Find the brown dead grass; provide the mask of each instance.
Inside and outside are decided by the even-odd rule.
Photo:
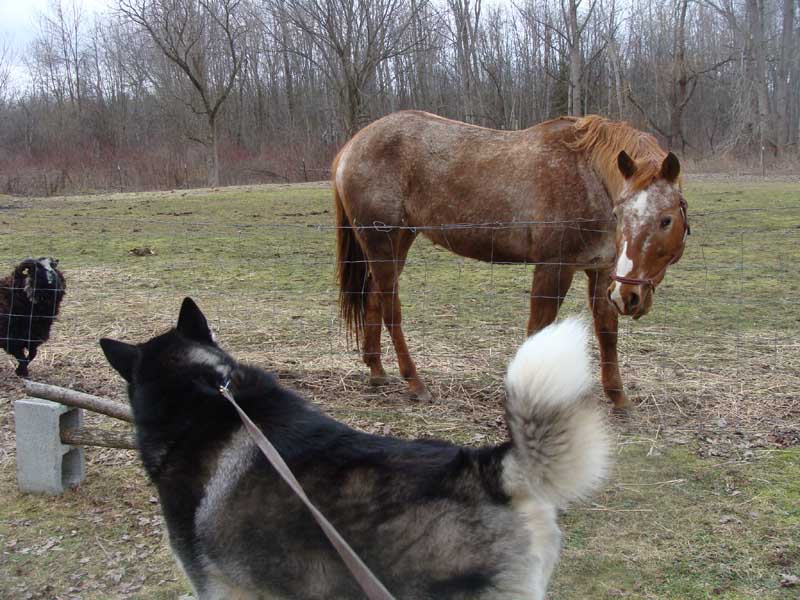
[[[432,405],[410,402],[398,377],[382,388],[371,388],[356,350],[347,344],[339,321],[333,273],[333,231],[324,228],[329,200],[324,186],[271,186],[175,194],[161,193],[31,201],[1,215],[0,258],[11,264],[20,254],[58,255],[68,275],[68,295],[53,335],[31,367],[35,379],[124,401],[124,385],[103,359],[96,340],[105,336],[136,342],[172,326],[182,296],[192,294],[209,317],[224,347],[239,359],[277,371],[282,380],[343,421],[367,431],[404,437],[437,437],[475,445],[505,440],[502,379],[505,365],[523,338],[531,269],[482,265],[461,260],[418,241],[402,281],[406,334],[420,370],[436,400]],[[682,480],[680,461],[709,457],[715,462],[691,467],[703,478],[714,465],[748,465],[756,452],[767,458],[800,442],[800,335],[796,313],[797,234],[786,235],[772,255],[734,235],[745,227],[793,228],[795,212],[775,223],[721,222],[718,217],[696,218],[688,252],[660,291],[653,314],[637,323],[622,321],[620,343],[623,377],[639,408],[625,419],[612,419],[619,447],[619,473],[596,506],[582,507],[569,525],[575,537],[590,513],[602,529],[613,522],[623,537],[641,539],[646,522],[623,521],[641,511],[670,510],[646,474],[678,471],[666,480]],[[60,499],[25,496],[15,491],[12,401],[24,395],[8,355],[0,355],[0,495],[8,500],[0,530],[0,598],[174,598],[187,589],[167,552],[157,503],[132,451],[88,449],[87,482]],[[599,543],[607,556],[623,562],[608,572],[608,583],[630,576],[626,545],[571,538],[564,560],[591,560]],[[652,552],[655,561],[684,554],[695,527],[688,523],[685,531],[675,526],[676,541]],[[706,597],[666,589],[655,574],[643,584],[657,591],[644,593],[633,582],[626,588],[630,597]],[[727,274],[730,245],[757,269],[758,280],[745,272]],[[563,313],[584,312],[585,285],[577,279]],[[715,209],[722,183],[714,179],[704,187],[708,206],[689,203],[695,211]],[[716,497],[717,480],[681,499],[698,506]],[[791,558],[771,570],[792,570],[798,565],[792,541],[768,542]],[[567,565],[557,585],[562,597],[575,597]],[[397,374],[392,348],[383,340],[388,373]],[[151,246],[154,256],[130,257],[129,248]],[[125,427],[91,415],[88,422],[105,427]],[[668,484],[663,494],[683,493],[683,484]],[[788,183],[758,194],[785,194]],[[669,456],[670,464],[653,466],[659,455]],[[664,513],[666,526],[682,514]]]

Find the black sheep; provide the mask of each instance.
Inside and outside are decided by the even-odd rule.
[[[28,364],[35,358],[39,346],[49,338],[51,326],[58,313],[66,289],[64,276],[57,268],[58,260],[44,257],[38,259],[26,258],[14,270],[13,274],[0,280],[0,341],[4,350],[16,358],[18,362],[16,374],[22,377],[28,377]]]

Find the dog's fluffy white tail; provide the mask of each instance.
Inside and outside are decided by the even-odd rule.
[[[591,385],[590,364],[587,348],[587,333],[585,324],[575,317],[550,326],[528,339],[521,347],[509,366],[506,379],[507,397],[507,419],[514,447],[504,464],[504,484],[511,496],[520,499],[534,496],[561,506],[586,495],[600,483],[607,472],[609,457],[609,440],[604,417],[588,393]]]

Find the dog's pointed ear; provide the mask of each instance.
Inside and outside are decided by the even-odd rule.
[[[636,172],[637,168],[633,159],[623,150],[621,150],[618,155],[618,159],[617,161],[619,169],[625,179],[630,179]]]
[[[204,315],[194,301],[190,298],[186,297],[181,306],[177,326],[177,330],[188,338],[205,342],[214,342],[214,337],[212,332]]]
[[[103,338],[99,342],[104,353],[111,366],[128,382],[132,382],[133,369],[136,361],[139,355],[139,350],[137,346],[114,340],[107,338]]]
[[[679,160],[676,155],[671,152],[669,152],[662,163],[661,172],[661,177],[673,184],[677,179],[680,173],[680,165]]]

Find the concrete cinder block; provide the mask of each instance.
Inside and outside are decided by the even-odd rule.
[[[85,478],[85,453],[82,447],[61,444],[61,429],[79,427],[83,425],[83,411],[46,400],[30,398],[24,398],[14,402],[16,439],[16,458],[18,487],[22,491],[55,495],[62,494],[66,488],[78,485]]]

